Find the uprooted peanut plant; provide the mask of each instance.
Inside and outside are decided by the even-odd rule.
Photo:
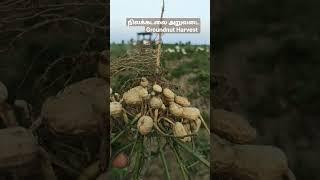
[[[127,57],[122,57],[111,62],[111,78],[114,71],[119,76],[119,70],[127,68],[131,70],[128,74],[124,73],[126,78],[126,85],[119,89],[110,89],[110,101],[111,131],[111,142],[113,150],[118,149],[114,154],[125,152],[129,155],[130,165],[121,175],[125,177],[129,177],[133,179],[141,179],[148,168],[149,161],[159,157],[161,159],[164,175],[167,179],[172,179],[170,166],[172,157],[167,156],[168,152],[173,153],[182,175],[182,179],[187,179],[194,175],[191,170],[195,165],[199,163],[207,169],[209,169],[209,163],[205,156],[198,152],[196,140],[200,130],[203,127],[209,135],[210,131],[203,117],[199,108],[192,106],[192,103],[177,90],[166,80],[163,71],[157,72],[154,65],[156,60],[153,55],[154,51],[150,49],[143,49]],[[133,59],[128,61],[133,55],[138,57]],[[209,147],[209,140],[205,142]],[[136,70],[135,73],[131,74],[133,72],[132,68]],[[128,62],[127,66],[122,62]],[[123,68],[118,68],[120,64]],[[113,82],[116,78],[110,80]]]

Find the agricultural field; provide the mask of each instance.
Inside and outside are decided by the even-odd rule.
[[[164,71],[165,78],[172,84],[176,86],[178,94],[187,98],[191,103],[192,107],[197,107],[200,111],[203,118],[209,126],[210,84],[210,55],[209,46],[205,45],[199,45],[181,44],[164,44],[162,47],[161,66]],[[143,179],[151,180],[164,179],[165,174],[169,174],[172,179],[182,179],[186,176],[179,170],[181,168],[181,164],[177,163],[175,155],[169,148],[165,148],[163,153],[167,163],[167,167],[163,167],[163,161],[162,157],[150,155],[144,162],[141,172]],[[209,179],[210,173],[209,169],[200,163],[200,161],[184,152],[180,149],[182,160],[182,165],[187,175],[193,179]],[[209,161],[210,147],[210,137],[205,129],[202,125],[192,144],[191,142],[184,145],[192,148],[202,158]],[[111,64],[113,59],[126,56],[130,57],[137,47],[131,44],[111,44],[110,50]],[[126,82],[127,80],[126,76],[121,77],[117,76],[111,78],[111,86],[114,92],[119,92]],[[128,176],[130,167],[122,170],[116,169],[111,170],[114,179],[122,179]],[[123,148],[123,144],[127,144],[130,143],[126,141],[112,145],[112,151],[116,151]],[[157,150],[156,142],[151,141],[149,148],[152,155],[152,149]],[[168,173],[165,172],[167,168]]]

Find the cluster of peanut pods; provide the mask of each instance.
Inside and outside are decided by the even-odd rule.
[[[164,136],[173,136],[178,138],[185,142],[191,141],[191,136],[196,135],[202,124],[207,129],[208,133],[210,132],[203,118],[199,109],[195,107],[191,107],[190,101],[185,97],[179,96],[167,87],[162,87],[155,82],[151,84],[146,78],[142,77],[139,85],[128,90],[122,96],[117,93],[113,93],[111,88],[110,91],[110,114],[113,120],[122,120],[127,123],[129,123],[128,114],[136,117],[137,121],[136,127],[140,134],[145,136],[154,131]]]

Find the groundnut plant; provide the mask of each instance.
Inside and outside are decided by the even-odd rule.
[[[160,157],[164,176],[163,179],[175,179],[171,173],[179,169],[169,169],[173,158],[176,162],[182,175],[180,179],[192,179],[193,175],[200,171],[196,168],[201,167],[209,171],[209,164],[207,154],[201,153],[198,149],[196,141],[200,133],[208,135],[210,131],[205,121],[199,108],[193,106],[191,101],[172,86],[164,77],[163,73],[152,69],[157,67],[153,65],[152,51],[149,52],[147,56],[143,56],[146,51],[144,50],[136,54],[138,58],[134,58],[126,68],[138,70],[131,74],[134,70],[129,71],[124,77],[129,80],[122,84],[121,88],[110,88],[110,112],[111,134],[112,158],[122,153],[126,153],[129,157],[129,166],[125,170],[111,171],[118,175],[118,178],[143,179],[144,173],[147,171],[150,161]],[[111,82],[113,80],[112,72],[119,72],[115,69],[125,69],[123,62],[127,58],[122,58],[122,60],[111,61]],[[172,153],[174,156],[167,157],[168,152]],[[205,145],[209,148],[209,138]],[[146,62],[149,62],[150,66],[146,67]],[[145,73],[146,69],[152,72]]]

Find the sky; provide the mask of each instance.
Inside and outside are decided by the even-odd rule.
[[[126,18],[130,17],[133,18],[147,18],[145,17],[159,18],[161,13],[162,0],[111,0],[110,5],[111,16],[110,19],[111,26],[110,27],[110,42],[114,42],[118,43],[122,41],[122,40],[129,41],[131,38],[136,39],[136,32],[144,32],[144,27],[126,27]],[[180,41],[184,42],[191,41],[192,44],[210,44],[210,0],[165,0],[165,9],[163,17],[166,18],[200,18],[201,22],[201,33],[186,33],[164,34],[163,39],[163,43],[176,43]]]

